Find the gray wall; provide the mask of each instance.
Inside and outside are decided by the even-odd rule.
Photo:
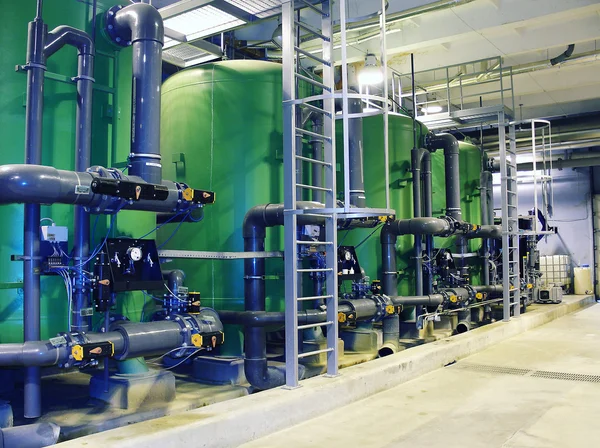
[[[559,234],[546,237],[539,243],[539,248],[542,255],[570,255],[574,266],[579,266],[583,264],[594,266],[593,255],[594,255],[590,171],[587,167],[577,169],[553,170],[552,174],[554,189],[554,213],[549,224],[558,227]],[[521,173],[526,176],[518,186],[519,214],[525,214],[533,207],[533,183],[530,178],[532,173]],[[500,208],[500,175],[494,174],[494,202],[497,217],[501,215]],[[538,199],[538,205],[541,206],[541,199]]]

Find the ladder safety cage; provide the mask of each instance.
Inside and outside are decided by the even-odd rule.
[[[385,12],[386,0],[381,1],[380,21],[381,39],[381,64],[384,72],[383,97],[371,95],[367,98],[349,91],[348,84],[346,40],[347,10],[346,0],[331,1],[283,0],[282,5],[283,102],[285,286],[285,329],[286,389],[299,388],[300,359],[326,353],[327,363],[326,375],[332,377],[338,376],[339,355],[338,350],[338,308],[337,227],[338,219],[362,218],[394,215],[394,211],[390,209],[388,135],[388,109],[392,106],[389,101],[385,49]],[[378,208],[360,208],[351,206],[350,198],[349,151],[348,123],[350,119],[377,114],[370,112],[349,114],[349,101],[353,97],[382,104],[377,113],[384,117],[385,206]],[[298,309],[306,301],[320,301],[326,309],[326,321],[316,324],[298,325]],[[336,186],[336,120],[343,122],[343,166],[344,190],[339,203]],[[326,334],[326,347],[306,352],[302,350],[303,331],[320,329]],[[316,241],[305,241],[299,234],[302,225],[314,223],[324,227],[325,234]],[[319,276],[325,286],[322,291],[303,294],[302,279],[304,275]],[[341,61],[334,61],[334,4],[339,17],[341,48]],[[324,265],[305,267],[302,259],[312,250],[324,254]],[[301,46],[306,36],[319,39],[322,43],[321,48],[309,50]],[[342,92],[335,91],[335,65],[342,68]],[[322,69],[321,80],[303,66],[303,62]],[[310,156],[304,150],[304,139],[311,146]],[[301,202],[310,195],[311,200],[321,204]],[[336,100],[342,105],[336,115]],[[304,170],[309,168],[312,175],[308,176]]]
[[[520,313],[520,295],[519,234],[517,163],[517,155],[515,127],[508,124],[503,113],[498,113],[499,131],[502,213],[502,241],[503,321],[509,321],[511,316],[518,317]],[[506,126],[509,127],[508,142],[506,136]]]

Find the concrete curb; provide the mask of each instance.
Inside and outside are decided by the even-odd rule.
[[[112,447],[126,448],[133,447],[156,447],[165,448],[185,446],[204,447],[234,447],[313,418],[335,409],[398,385],[480,351],[494,344],[586,307],[595,302],[592,296],[576,296],[561,304],[542,307],[507,323],[499,322],[456,336],[413,348],[394,355],[344,369],[339,377],[333,378],[317,377],[303,381],[301,388],[291,391],[280,388],[216,404],[184,413],[176,414],[89,436],[60,444],[63,448],[78,447],[97,448]]]

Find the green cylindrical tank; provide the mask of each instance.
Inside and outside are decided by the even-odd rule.
[[[92,150],[93,163],[109,166],[118,161],[125,161],[129,150],[129,141],[131,89],[131,51],[127,49],[117,52],[103,41],[98,30],[94,76],[96,80],[94,92]],[[35,16],[35,1],[17,3],[7,0],[0,0],[4,23],[0,30],[0,41],[3,47],[0,53],[0,132],[2,136],[0,164],[24,163],[25,107],[26,74],[15,71],[15,66],[25,64],[27,25]],[[75,137],[76,87],[69,79],[77,74],[77,50],[66,46],[48,60],[45,88],[43,147],[43,164],[72,171],[75,163]],[[0,206],[0,343],[22,341],[23,299],[22,287],[23,269],[22,263],[9,261],[12,254],[23,254],[23,205]],[[56,277],[42,277],[41,337],[47,338],[67,329],[67,299],[62,280]],[[46,0],[44,4],[43,18],[50,30],[59,25],[69,25],[91,32],[92,2]],[[69,226],[69,238],[73,236],[73,207],[66,205],[42,206],[42,216],[52,218],[57,225]],[[100,217],[94,244],[106,233],[106,218]],[[117,2],[99,0],[98,15]],[[117,90],[118,98],[113,97],[112,92]],[[121,157],[114,159],[120,153]]]
[[[461,203],[462,217],[464,221],[474,224],[481,224],[480,178],[481,168],[481,152],[479,148],[469,143],[459,142],[459,149],[460,153]],[[443,151],[438,151],[432,155],[433,187],[433,212],[435,216],[445,214],[445,195],[446,189],[443,175],[436,175],[436,173],[444,173],[445,165]],[[473,284],[480,284],[480,276],[481,264],[479,258],[469,258],[469,263],[472,267],[471,276]],[[449,238],[435,238],[435,247],[453,249],[456,237]],[[469,252],[477,252],[481,246],[481,239],[474,239],[469,241],[468,248]]]
[[[229,61],[205,65],[178,73],[167,80],[162,88],[161,145],[165,178],[187,183],[195,188],[216,191],[216,203],[204,208],[204,219],[198,223],[184,223],[165,247],[182,249],[210,251],[243,251],[242,226],[246,212],[254,205],[283,202],[282,72],[280,64],[258,61]],[[202,304],[220,309],[243,310],[244,285],[243,274],[243,261],[205,260],[182,260],[164,265],[164,269],[175,267],[183,269],[187,273],[186,283],[190,289],[200,291],[203,298]],[[272,310],[283,310],[283,265],[280,259],[266,260],[267,274],[267,309]],[[282,231],[279,227],[267,231],[266,250],[283,250]],[[169,237],[176,228],[177,224],[168,224],[159,233],[159,243]],[[237,351],[241,349],[239,338],[233,338],[228,336],[225,344],[229,350]]]
[[[389,116],[389,135],[388,146],[390,166],[390,208],[396,211],[397,219],[413,218],[411,151],[414,146],[413,121],[409,116]],[[376,116],[363,118],[364,175],[367,207],[378,208],[385,208],[385,180],[383,136],[383,116]],[[361,245],[357,250],[359,262],[371,280],[379,279],[381,274],[381,248],[378,229],[357,229],[346,234],[341,232],[338,236],[338,241],[345,245]],[[398,279],[399,295],[414,295],[414,264],[412,260],[414,238],[410,235],[397,237],[397,266],[400,273]],[[341,123],[338,122],[337,131],[338,162],[341,167],[342,155],[340,150],[343,144]],[[421,146],[428,129],[422,124],[417,122],[417,143]],[[338,170],[338,191],[343,191],[343,178]]]

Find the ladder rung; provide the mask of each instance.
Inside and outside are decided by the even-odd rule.
[[[331,321],[328,321],[324,322],[311,324],[301,325],[300,324],[297,328],[298,330],[302,330],[307,329],[316,328],[324,326],[329,326],[333,324],[335,322]]]
[[[297,298],[297,301],[309,301],[314,300],[329,299],[333,298],[333,295],[323,295],[321,296],[302,297]]]
[[[333,348],[327,348],[325,349],[317,350],[309,352],[302,353],[298,354],[298,357],[299,359],[311,356],[316,355],[323,353],[332,352],[333,350]]]
[[[295,21],[295,23],[298,27],[302,28],[307,31],[325,41],[326,42],[330,42],[330,38],[324,35],[309,25],[299,21]]]
[[[321,88],[326,91],[331,92],[331,88],[320,82],[316,80],[298,73],[295,73],[295,76],[299,79],[316,86]]]
[[[317,113],[319,113],[329,117],[331,116],[331,114],[325,110],[308,103],[301,103],[297,106],[304,107]]]
[[[311,241],[296,241],[296,244],[301,245],[333,245],[333,243],[331,242],[312,241]]]
[[[297,269],[297,272],[300,273],[304,273],[323,272],[331,272],[334,270],[331,268],[308,268],[306,269]]]
[[[330,137],[325,136],[321,134],[303,129],[297,127],[296,132],[298,133],[316,138],[327,141],[331,141]]]
[[[327,166],[332,166],[332,164],[331,163],[315,159],[302,156],[298,155],[296,155],[296,158],[303,161],[310,163],[312,163]]]
[[[325,13],[322,9],[317,7],[309,2],[305,0],[298,0],[301,2],[305,4],[305,5],[319,14],[320,14],[323,16],[327,16],[330,14]]]
[[[334,190],[327,188],[314,186],[310,185],[302,184],[295,184],[297,188],[302,188],[311,190],[328,192],[332,192]]]
[[[293,48],[299,53],[309,58],[319,62],[324,65],[328,67],[332,66],[331,65],[331,62],[326,60],[311,53],[296,46]]]

